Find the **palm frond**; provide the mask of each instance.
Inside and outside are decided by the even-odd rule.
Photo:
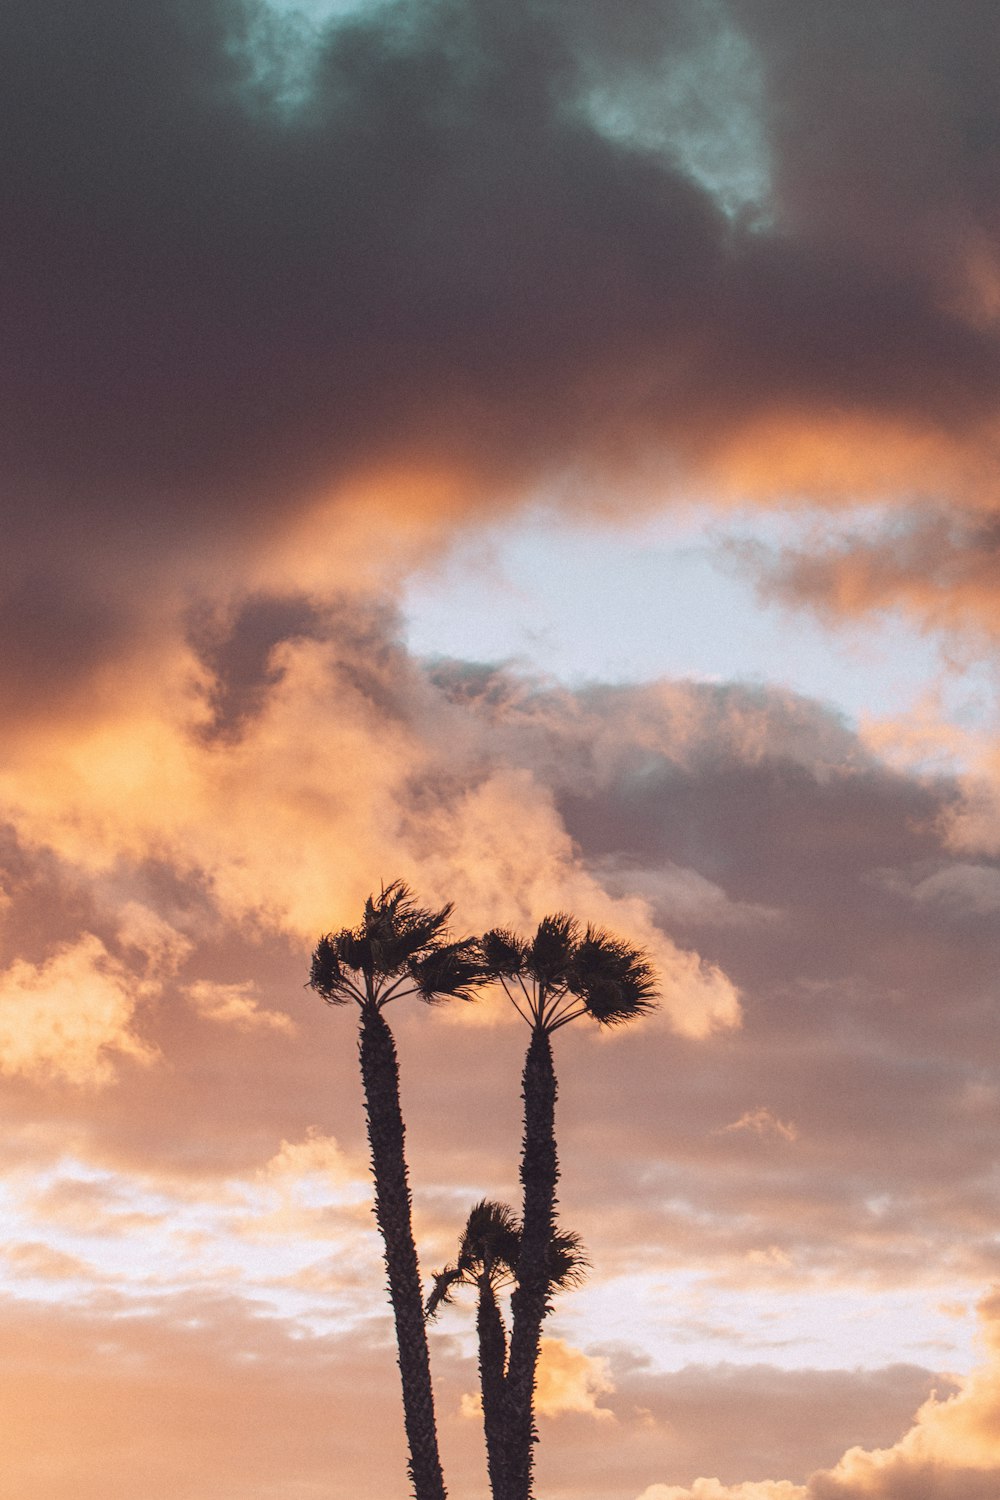
[[[528,945],[511,932],[503,929],[493,929],[485,934],[481,940],[481,946],[486,974],[491,977],[513,977],[525,971],[528,959]]]
[[[341,965],[338,939],[340,935],[326,934],[320,939],[312,956],[308,986],[316,990],[328,1004],[346,1004],[351,997],[345,986],[345,976]]]
[[[418,992],[428,1001],[446,996],[473,999],[469,988],[486,974],[478,943],[468,938],[453,942],[445,941],[451,903],[437,910],[418,907],[408,885],[396,880],[365,901],[360,925],[324,935],[313,952],[309,984],[331,1004],[344,1004],[350,997],[362,1004],[367,997],[381,1003],[400,990],[400,981],[410,978]]]
[[[374,972],[383,977],[390,977],[400,973],[411,959],[440,942],[453,908],[450,904],[436,911],[419,907],[409,887],[403,881],[394,881],[382,890],[377,898],[370,896],[366,901],[359,935],[370,944]]]
[[[590,1015],[605,1025],[622,1024],[655,1008],[657,995],[654,971],[645,950],[631,945],[602,929],[589,926],[576,949],[568,976],[568,987],[584,1004]]]
[[[555,1233],[549,1248],[549,1277],[552,1290],[559,1291],[578,1286],[585,1280],[590,1264],[579,1235],[571,1231],[564,1231]]]
[[[486,972],[479,946],[473,939],[465,939],[430,949],[410,960],[408,967],[421,997],[429,1003],[448,997],[469,1001],[475,998],[470,987],[485,977]]]
[[[432,1274],[433,1288],[425,1306],[425,1317],[428,1321],[433,1318],[441,1306],[451,1304],[453,1288],[465,1281],[464,1273],[456,1266],[448,1266],[443,1271]]]
[[[450,1304],[454,1289],[462,1285],[476,1287],[485,1278],[495,1287],[514,1276],[520,1245],[520,1226],[509,1205],[488,1200],[482,1200],[470,1210],[459,1244],[459,1253],[456,1262],[433,1276],[433,1288],[426,1305],[426,1317],[433,1317],[441,1305]]]
[[[520,1248],[521,1229],[513,1210],[505,1204],[490,1200],[481,1200],[470,1212],[461,1241],[459,1263],[488,1276],[513,1274]]]
[[[531,973],[536,982],[549,988],[563,985],[567,981],[579,941],[579,925],[576,919],[567,913],[560,912],[543,917],[530,944],[528,964]]]

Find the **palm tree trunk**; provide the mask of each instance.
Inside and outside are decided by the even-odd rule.
[[[477,1328],[479,1347],[479,1363],[488,1469],[493,1500],[501,1500],[505,1493],[504,1390],[507,1347],[506,1333],[494,1290],[486,1274],[479,1281],[479,1299],[477,1311]]]
[[[542,1324],[549,1309],[549,1255],[554,1232],[558,1166],[553,1117],[557,1093],[550,1039],[544,1028],[534,1028],[523,1071],[524,1131],[520,1174],[523,1187],[523,1227],[512,1310],[511,1350],[505,1389],[505,1433],[508,1461],[505,1500],[530,1500],[534,1445],[537,1440],[533,1400]]]
[[[362,1006],[359,1050],[375,1189],[375,1217],[384,1242],[389,1295],[394,1311],[411,1479],[415,1500],[447,1500],[439,1456],[420,1277],[411,1221],[411,1202],[404,1151],[404,1128],[400,1104],[398,1062],[392,1033],[378,1008],[370,1003]]]

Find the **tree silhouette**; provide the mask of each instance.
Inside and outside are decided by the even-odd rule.
[[[482,963],[474,940],[446,941],[451,905],[434,912],[417,906],[408,887],[398,880],[367,900],[359,927],[323,935],[313,954],[309,984],[331,1005],[357,1004],[360,1014],[359,1054],[375,1190],[375,1217],[383,1239],[389,1295],[394,1313],[409,1459],[408,1468],[416,1500],[447,1500],[438,1447],[420,1276],[412,1227],[411,1202],[404,1148],[405,1134],[400,1104],[398,1063],[394,1039],[382,1012],[391,1001],[415,994],[428,1003],[445,997],[472,998],[469,988],[482,974]]]
[[[441,1305],[450,1302],[456,1286],[471,1286],[477,1288],[477,1327],[480,1378],[488,1470],[494,1500],[505,1494],[507,1462],[504,1421],[504,1393],[508,1349],[507,1335],[497,1293],[515,1282],[521,1243],[521,1228],[509,1206],[484,1199],[471,1210],[460,1241],[457,1262],[434,1275],[434,1286],[426,1308],[428,1318],[433,1317]],[[549,1251],[549,1290],[559,1290],[578,1283],[585,1274],[587,1262],[578,1237],[571,1233],[555,1234]]]
[[[503,1448],[505,1456],[501,1500],[530,1500],[535,1442],[534,1392],[542,1325],[550,1307],[551,1253],[556,1231],[556,1188],[559,1174],[554,1122],[557,1089],[551,1043],[554,1032],[585,1015],[607,1026],[623,1024],[654,1008],[656,993],[653,973],[646,952],[592,925],[582,931],[575,917],[559,913],[544,917],[532,939],[524,940],[509,931],[494,929],[481,940],[486,973],[502,985],[515,1008],[532,1030],[522,1077],[524,1121],[520,1175],[523,1191],[522,1233],[512,1303],[512,1329],[504,1392]]]

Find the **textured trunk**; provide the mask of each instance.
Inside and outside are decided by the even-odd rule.
[[[504,1394],[506,1353],[506,1334],[494,1291],[487,1276],[481,1277],[477,1315],[477,1329],[479,1345],[479,1361],[488,1469],[493,1500],[502,1500],[506,1490],[505,1466],[506,1460],[504,1437]]]
[[[505,1388],[505,1439],[507,1456],[506,1491],[501,1500],[531,1500],[533,1449],[536,1439],[533,1400],[542,1324],[549,1309],[549,1257],[554,1230],[558,1167],[553,1119],[557,1092],[549,1035],[539,1028],[532,1035],[523,1071],[524,1131],[520,1177],[523,1185],[523,1228],[512,1307],[513,1321],[509,1364]]]
[[[380,1012],[370,1004],[363,1007],[359,1050],[366,1105],[372,1169],[375,1182],[375,1216],[384,1241],[389,1295],[394,1310],[406,1434],[410,1453],[409,1471],[416,1500],[446,1500],[438,1448],[421,1285],[411,1220],[411,1203],[404,1152],[404,1129],[400,1105],[398,1066],[393,1036]]]

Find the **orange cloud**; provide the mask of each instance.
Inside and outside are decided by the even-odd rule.
[[[528,767],[498,765],[490,750],[490,727],[450,703],[390,647],[384,665],[357,658],[333,642],[301,639],[282,643],[270,656],[273,679],[263,703],[236,739],[205,738],[209,685],[190,654],[180,649],[166,679],[137,687],[100,720],[55,731],[10,756],[0,791],[23,840],[52,850],[92,879],[107,876],[121,858],[167,860],[180,876],[204,879],[223,918],[286,931],[305,943],[336,924],[349,921],[377,879],[404,876],[432,903],[456,899],[456,923],[469,930],[501,924],[528,928],[548,910],[569,909],[647,945],[662,978],[663,1006],[677,1030],[695,1037],[739,1023],[737,989],[719,967],[679,948],[653,920],[650,904],[641,894],[612,893],[580,859],[544,778]],[[282,1025],[251,1006],[248,990],[201,982],[189,994],[201,1014],[245,1026]],[[188,940],[133,907],[122,913],[122,939],[176,968]]]
[[[593,1357],[557,1338],[543,1338],[536,1380],[536,1408],[541,1415],[552,1418],[567,1413],[588,1415],[600,1420],[614,1420],[610,1409],[598,1405],[598,1398],[613,1392],[615,1388],[609,1372],[608,1361],[600,1357]]]
[[[724,1134],[742,1131],[747,1131],[760,1136],[775,1135],[791,1143],[797,1139],[798,1131],[793,1122],[782,1121],[765,1105],[752,1110],[744,1112],[739,1119],[720,1128],[719,1133]]]
[[[37,966],[19,959],[0,975],[0,1073],[36,1079],[56,1078],[83,1087],[103,1087],[115,1080],[117,1059],[148,1066],[157,1055],[135,1030],[136,1011],[143,987],[113,958],[98,937],[85,933],[75,944],[63,946],[49,960]]]
[[[590,1416],[602,1422],[615,1420],[613,1412],[607,1407],[598,1405],[598,1398],[615,1390],[607,1359],[589,1356],[560,1339],[542,1338],[535,1389],[535,1407],[540,1415],[551,1418],[569,1414]],[[463,1393],[460,1404],[461,1416],[481,1420],[482,1402],[480,1394]]]
[[[804,408],[765,413],[731,435],[725,435],[706,462],[708,492],[718,487],[731,502],[739,503],[751,498],[767,503],[814,503],[838,509],[876,500],[898,501],[898,496],[913,493],[960,495],[967,504],[984,506],[996,500],[995,482],[980,462],[982,452],[996,445],[997,431],[984,422],[971,442],[969,434],[929,425],[916,416],[908,419],[885,414],[876,415],[860,405],[831,415]]]
[[[252,981],[240,983],[224,983],[202,980],[187,986],[186,993],[197,1012],[206,1019],[244,1030],[254,1029],[277,1030],[293,1037],[297,1029],[291,1017],[280,1011],[260,1008],[255,994],[256,986]]]

